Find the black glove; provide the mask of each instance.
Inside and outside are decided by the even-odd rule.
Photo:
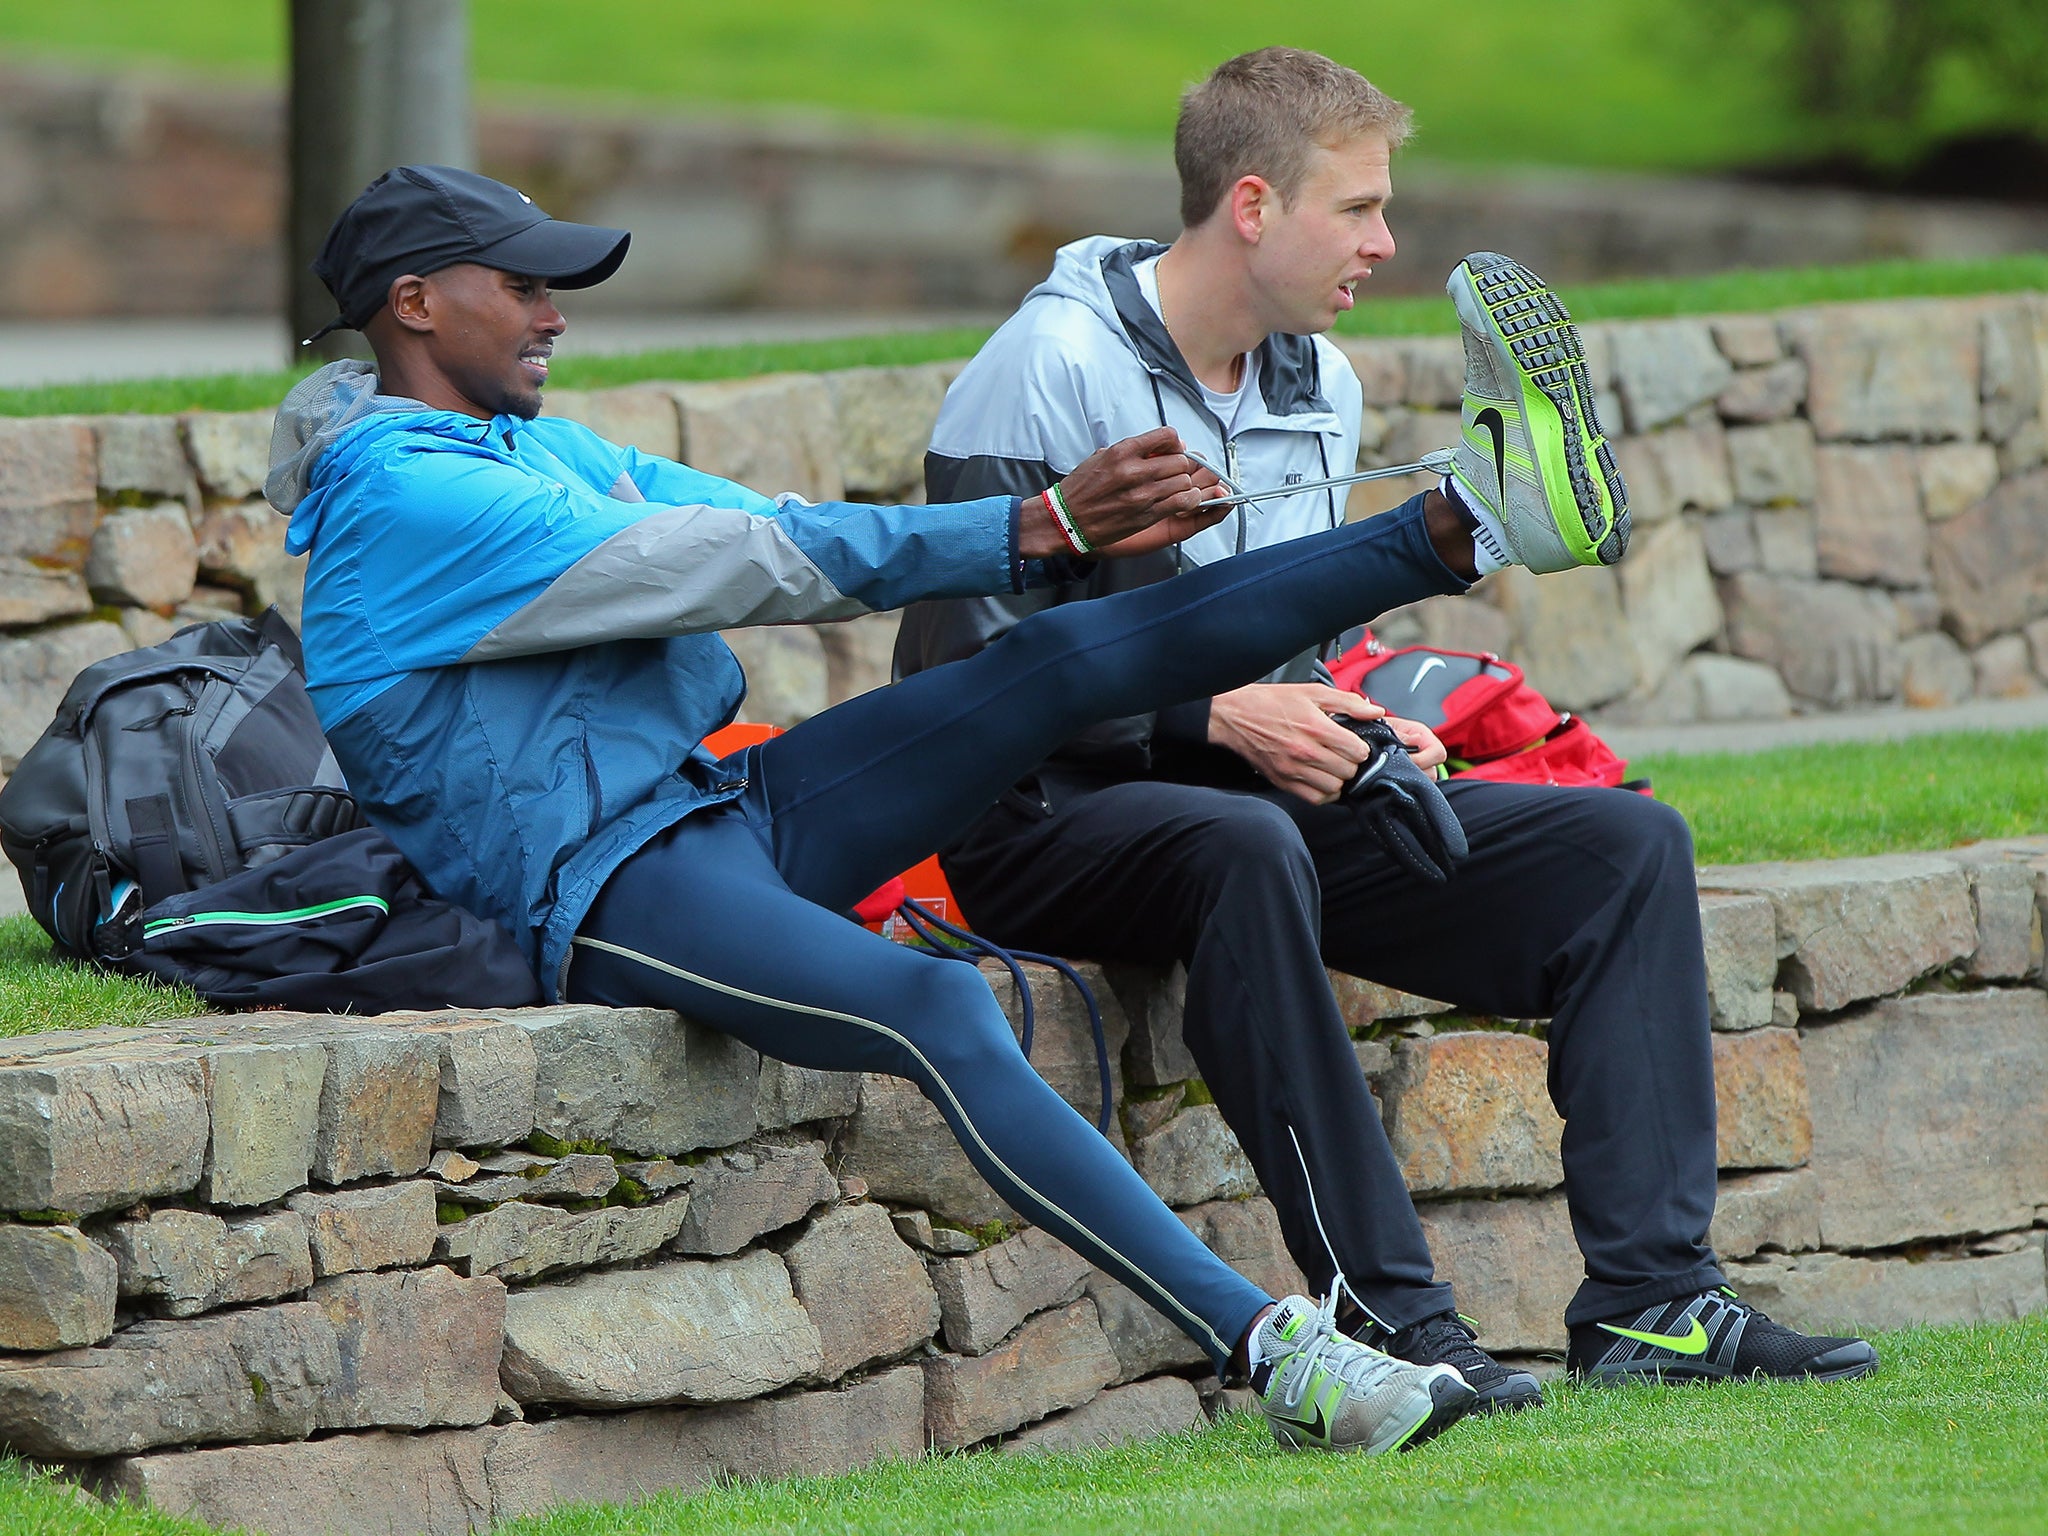
[[[1461,826],[1435,779],[1413,764],[1408,749],[1391,727],[1380,719],[1362,721],[1340,715],[1332,718],[1359,737],[1370,753],[1341,793],[1341,799],[1354,808],[1363,826],[1396,862],[1417,878],[1436,884],[1447,882],[1469,849]]]

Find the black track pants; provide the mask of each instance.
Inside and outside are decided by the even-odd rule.
[[[1715,1126],[1708,1010],[1689,833],[1676,811],[1631,793],[1452,782],[1446,790],[1466,830],[1472,854],[1447,886],[1429,886],[1400,872],[1342,806],[1315,807],[1284,793],[1148,780],[1010,794],[944,857],[945,869],[971,923],[997,942],[1093,959],[1187,964],[1186,1044],[1277,1207],[1290,1251],[1314,1284],[1328,1285],[1335,1260],[1361,1304],[1394,1328],[1450,1306],[1322,968],[1326,965],[1491,1016],[1551,1019],[1549,1085],[1561,1116],[1566,1197],[1588,1276],[1566,1315],[1573,1322],[1608,1317],[1723,1282],[1706,1240],[1715,1194]]]

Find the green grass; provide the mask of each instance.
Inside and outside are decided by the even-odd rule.
[[[1087,1454],[1025,1459],[978,1453],[879,1465],[847,1476],[727,1487],[694,1496],[660,1495],[634,1507],[578,1506],[498,1526],[499,1536],[657,1536],[813,1532],[837,1536],[1012,1536],[1173,1530],[1192,1536],[1264,1536],[1277,1531],[1427,1533],[1431,1536],[1580,1536],[1595,1530],[1658,1536],[1860,1536],[1865,1533],[2037,1533],[2048,1494],[2048,1317],[1963,1329],[1920,1328],[1877,1337],[1885,1367],[1872,1379],[1832,1386],[1762,1385],[1605,1391],[1549,1385],[1550,1406],[1499,1420],[1468,1421],[1414,1454],[1374,1459],[1283,1454],[1248,1416],[1183,1436]],[[205,1528],[128,1508],[82,1508],[16,1465],[0,1464],[0,1536],[198,1536]]]
[[[16,1036],[51,1030],[137,1025],[208,1012],[197,996],[183,987],[167,987],[145,980],[106,975],[56,959],[47,936],[25,915],[0,920],[0,1036]],[[0,1536],[6,1536],[6,1527],[0,1524]]]
[[[1629,772],[1652,777],[1657,797],[1684,813],[1693,830],[1700,864],[1847,857],[1897,851],[1941,849],[1968,841],[2048,833],[2048,730],[2009,733],[1971,732],[1916,737],[1909,743],[1863,743],[1787,748],[1747,755],[1651,756],[1632,761]]]
[[[1575,317],[1583,321],[1638,319],[1776,309],[1813,303],[2048,290],[2048,255],[2023,255],[1956,261],[1889,261],[1834,267],[1736,271],[1695,278],[1621,281],[1561,289]],[[861,366],[904,365],[969,357],[990,334],[983,328],[957,328],[811,341],[760,343],[578,357],[573,321],[550,377],[555,386],[585,390],[648,381],[714,380],[785,371],[820,371]],[[273,408],[307,369],[0,390],[0,416],[234,411]],[[1456,333],[1457,323],[1451,307],[1438,297],[1374,298],[1342,318],[1341,335],[1403,336]]]

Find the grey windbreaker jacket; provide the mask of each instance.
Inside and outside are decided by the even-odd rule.
[[[1036,494],[1100,447],[1165,424],[1176,428],[1187,446],[1255,490],[1349,471],[1355,466],[1362,401],[1358,380],[1340,350],[1322,337],[1276,335],[1260,345],[1258,382],[1265,409],[1228,440],[1175,343],[1139,286],[1135,266],[1167,249],[1164,245],[1097,235],[1061,248],[1051,273],[969,363],[947,393],[924,464],[931,500]],[[1342,494],[1323,490],[1240,508],[1218,526],[1158,555],[1099,563],[1085,579],[1012,595],[918,603],[904,615],[894,655],[898,676],[973,654],[1032,612],[1170,578],[1180,570],[1335,526],[1345,518]],[[1199,741],[1207,734],[1204,703],[1098,725],[1060,749],[1060,762],[1119,771],[1144,771],[1155,734]],[[1308,680],[1318,674],[1312,653],[1273,673],[1273,680]]]

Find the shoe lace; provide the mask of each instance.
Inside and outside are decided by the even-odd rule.
[[[1475,1369],[1493,1362],[1478,1345],[1475,1329],[1456,1312],[1446,1312],[1423,1320],[1415,1325],[1416,1339],[1423,1353],[1432,1361],[1449,1364],[1462,1370],[1469,1364]]]
[[[1291,1412],[1298,1408],[1319,1368],[1363,1396],[1400,1368],[1398,1361],[1339,1332],[1336,1322],[1338,1303],[1347,1288],[1340,1270],[1308,1326],[1312,1338],[1298,1347],[1298,1365],[1283,1395],[1283,1406]]]

